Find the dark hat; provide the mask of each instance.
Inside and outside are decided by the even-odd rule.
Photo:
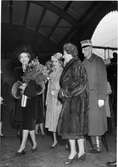
[[[15,53],[19,61],[20,57],[20,54],[23,53],[28,53],[28,55],[30,59],[34,58],[34,54],[30,45],[22,45],[17,48],[16,49]]]

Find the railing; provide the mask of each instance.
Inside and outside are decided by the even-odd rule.
[[[97,50],[97,49],[101,50],[101,54],[102,56],[100,57],[104,57],[104,61],[108,61],[112,58],[114,57],[113,54],[115,51],[117,56],[118,54],[118,47],[113,47],[99,46],[95,46],[93,45],[92,47]]]
[[[97,46],[91,46],[94,48],[98,49],[111,50],[116,50],[117,52],[118,48],[116,47],[109,47]]]

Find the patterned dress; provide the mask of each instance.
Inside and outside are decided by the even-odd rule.
[[[56,132],[56,128],[57,128],[58,121],[62,106],[59,100],[58,99],[58,93],[60,88],[59,84],[59,80],[62,72],[62,67],[60,67],[54,71],[50,74],[50,79],[48,85],[47,93],[46,102],[47,109],[46,112],[46,116],[45,127],[49,129],[48,130],[52,132]]]

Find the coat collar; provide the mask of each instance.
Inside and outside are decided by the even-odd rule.
[[[62,73],[60,80],[61,81],[63,77],[71,65],[79,59],[74,58],[70,60],[65,66]]]
[[[72,64],[74,64],[72,63],[78,60],[74,58],[72,58],[65,66],[64,68],[65,70],[69,68],[71,65]]]
[[[96,55],[94,54],[92,54],[90,58],[89,57],[88,61],[91,62],[95,59]]]

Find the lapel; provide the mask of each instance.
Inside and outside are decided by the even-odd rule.
[[[74,58],[68,62],[64,68],[62,74],[60,78],[60,85],[63,81],[63,79],[65,74],[73,63],[78,60]]]
[[[94,55],[93,53],[92,55],[88,60],[89,62],[93,62],[93,61],[96,57],[95,53]]]

